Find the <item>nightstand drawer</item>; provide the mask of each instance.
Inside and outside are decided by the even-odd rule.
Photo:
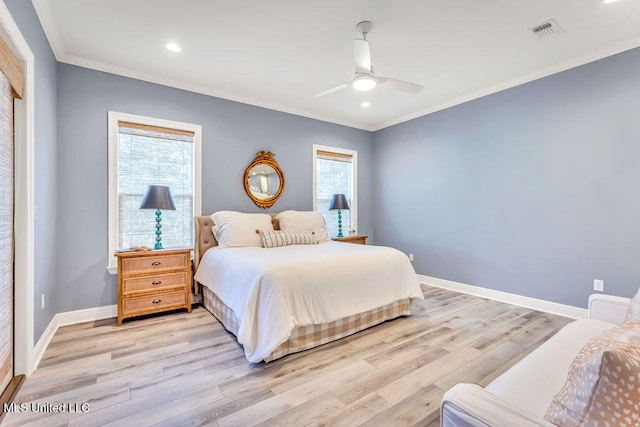
[[[157,311],[162,311],[169,310],[173,308],[183,308],[187,306],[188,298],[186,291],[175,292],[159,293],[155,295],[131,298],[124,298],[122,302],[123,306],[123,315],[126,316],[138,315],[150,313]]]
[[[187,288],[189,272],[179,272],[181,273],[159,274],[151,276],[135,277],[123,279],[123,295],[133,294],[132,293],[161,291],[165,289],[179,286]]]
[[[171,255],[158,255],[130,258],[132,259],[124,259],[122,263],[123,270],[120,274],[127,275],[141,273],[165,271],[166,270],[187,269],[189,265],[189,257],[185,254],[175,254]]]

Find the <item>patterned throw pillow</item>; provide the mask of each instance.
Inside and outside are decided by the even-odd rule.
[[[590,340],[582,349],[571,365],[568,377],[560,392],[555,395],[544,417],[547,421],[560,426],[640,426],[640,320],[622,324],[606,331],[601,335]]]
[[[271,230],[273,231],[265,230],[255,230],[259,233],[262,240],[262,247],[266,248],[270,248],[294,245],[301,245],[316,244],[318,243],[312,231],[293,231]]]
[[[626,313],[624,322],[628,322],[634,320],[640,320],[640,288],[636,294],[630,302]]]

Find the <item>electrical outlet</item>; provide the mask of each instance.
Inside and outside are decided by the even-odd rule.
[[[45,296],[43,293],[41,296],[41,309],[44,309],[45,307]]]
[[[596,279],[594,279],[593,287],[594,291],[604,292],[604,280]]]
[[[408,256],[410,261],[412,262],[414,261],[414,257],[413,253],[409,253]]]

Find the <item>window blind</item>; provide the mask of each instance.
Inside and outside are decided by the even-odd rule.
[[[13,126],[13,101],[10,82],[4,74],[0,72],[0,200],[3,200],[0,204],[0,394],[4,390],[7,383],[13,376],[12,362],[13,358],[13,303],[14,281],[13,273],[14,251],[14,236],[13,232],[14,208],[14,149]]]
[[[325,220],[330,237],[338,235],[338,220],[337,211],[328,211],[330,201],[333,194],[342,193],[347,197],[348,202],[351,208],[353,202],[353,155],[319,150],[316,153],[316,210],[322,214]],[[351,228],[351,210],[346,210],[341,212],[342,216],[342,224],[343,234],[346,235]]]
[[[24,69],[22,65],[15,56],[1,37],[0,38],[0,70],[8,81],[10,85],[10,94],[14,97],[21,99],[23,97],[24,85]],[[13,123],[13,116],[12,118],[11,117]]]
[[[329,152],[328,151],[318,150],[316,153],[316,158],[320,159],[332,161],[352,163],[353,161],[353,156],[349,154]]]
[[[135,135],[152,138],[180,141],[193,143],[194,132],[177,129],[173,129],[162,127],[122,121],[118,121],[119,133],[124,134]]]
[[[125,248],[141,245],[153,247],[155,239],[155,210],[139,209],[146,187],[151,184],[169,186],[177,209],[162,211],[162,240],[164,248],[177,247],[188,247],[193,245],[194,162],[194,132],[120,121],[118,125],[117,189],[118,211],[118,233],[117,248]]]
[[[24,87],[24,70],[22,65],[13,54],[4,40],[0,36],[0,198],[1,202],[0,207],[0,392],[1,394],[14,375],[13,363],[14,343],[13,335],[14,329],[14,208],[15,195],[14,172],[14,98],[22,98]]]

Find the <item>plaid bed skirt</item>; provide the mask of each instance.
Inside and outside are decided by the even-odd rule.
[[[349,316],[329,323],[300,326],[293,330],[288,340],[275,349],[264,361],[269,362],[290,354],[306,350],[342,338],[397,317],[410,315],[411,309],[411,298],[405,298],[369,311]],[[239,327],[239,321],[232,309],[227,306],[210,290],[206,286],[202,286],[205,308],[213,314],[223,325],[229,331],[236,335]]]

